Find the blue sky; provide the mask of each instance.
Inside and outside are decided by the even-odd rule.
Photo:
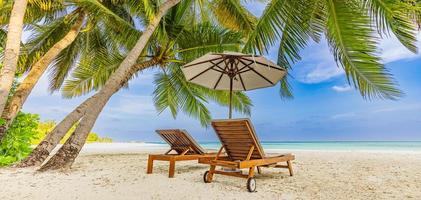
[[[356,90],[348,85],[342,69],[337,67],[326,43],[322,42],[318,44],[312,43],[301,53],[303,60],[294,65],[291,82],[295,98],[288,101],[281,100],[279,96],[279,86],[246,92],[254,103],[251,118],[259,135],[262,140],[288,141],[353,140],[421,140],[421,54],[412,54],[397,42],[396,38],[388,38],[380,41],[380,48],[383,61],[392,73],[399,84],[399,88],[405,92],[405,96],[398,101],[382,100],[365,101]],[[216,141],[216,137],[211,128],[203,128],[198,121],[182,114],[173,119],[168,111],[158,114],[154,107],[151,94],[154,88],[153,79],[155,71],[149,70],[144,72],[137,78],[131,81],[129,89],[123,89],[114,95],[103,111],[95,126],[93,131],[112,138],[118,141],[161,141],[153,130],[164,128],[181,128],[186,129],[196,138],[200,141]],[[44,77],[37,85],[24,107],[24,111],[40,114],[42,120],[52,120],[59,121],[87,97],[63,100],[59,93],[51,94],[47,91],[48,85],[48,78]],[[211,103],[209,108],[214,119],[226,118],[228,109]],[[260,3],[247,6],[254,14],[259,15],[264,8]],[[267,57],[276,62],[277,47],[274,46]],[[246,117],[235,112],[234,117]],[[420,41],[417,47],[421,47]]]

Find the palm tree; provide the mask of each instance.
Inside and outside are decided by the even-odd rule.
[[[95,54],[85,50],[93,47],[86,47],[92,45],[96,46],[105,45],[110,46],[113,41],[106,41],[102,38],[96,37],[101,28],[95,27],[99,25],[111,32],[117,30],[117,26],[127,27],[127,31],[134,30],[128,22],[122,19],[106,7],[107,6],[117,10],[119,6],[113,4],[107,1],[101,3],[94,1],[85,1],[67,1],[53,15],[57,18],[52,21],[46,19],[45,26],[35,26],[36,35],[26,46],[30,54],[23,57],[23,68],[30,68],[24,80],[19,85],[13,96],[10,99],[1,117],[7,121],[0,130],[0,135],[6,130],[22,107],[25,101],[38,81],[47,69],[51,62],[54,62],[52,82],[52,88],[56,88],[60,86],[65,77],[71,69],[74,61],[80,55],[84,53]],[[68,14],[66,13],[70,8],[74,10]],[[125,14],[123,17],[128,15],[124,11],[120,9]],[[81,29],[85,30],[80,34]],[[100,40],[103,44],[97,42]]]
[[[41,164],[43,160],[47,157],[50,151],[55,147],[58,142],[72,125],[83,117],[87,110],[92,104],[97,97],[93,96],[79,106],[73,111],[55,127],[53,131],[41,142],[33,152],[20,166],[28,166],[37,165]],[[142,9],[133,9],[137,13],[144,13],[144,15],[140,18],[144,18],[146,22],[151,19],[155,19],[153,13],[157,13],[161,15],[159,12],[153,12],[155,7],[159,6],[154,6],[148,7],[142,4],[149,1],[139,3],[134,1],[129,1],[130,7],[136,8],[136,5],[142,5],[137,7]],[[133,66],[133,71],[136,71],[145,66],[139,63],[138,65]],[[184,1],[185,4],[190,5],[193,1]],[[240,8],[239,11],[244,10],[243,7],[238,7],[237,5],[236,9]],[[154,5],[152,2],[148,2],[149,5]],[[178,14],[184,14],[184,11]],[[190,6],[191,8],[196,6]],[[193,22],[196,20],[190,20]],[[121,85],[125,85],[122,82]]]
[[[2,112],[6,104],[11,87],[14,79],[17,66],[18,59],[23,26],[23,21],[27,4],[27,0],[16,0],[13,5],[8,28],[7,38],[2,68],[0,70],[0,113]]]
[[[90,118],[89,123],[80,123],[77,127],[75,131],[76,132],[84,131],[92,128],[93,124],[94,116],[98,116],[105,104],[111,96],[114,93],[127,82],[126,77],[130,77],[134,70],[145,67],[154,62],[153,60],[144,64],[136,63],[146,44],[158,25],[161,19],[169,9],[177,4],[182,0],[168,0],[156,8],[157,4],[149,4],[157,10],[148,19],[148,24],[137,41],[131,48],[125,59],[121,62],[116,70],[110,77],[99,92],[86,100],[62,120],[46,137],[34,150],[29,157],[17,166],[24,167],[41,164],[64,135],[74,124],[82,118],[86,119],[88,114]],[[72,163],[79,152],[83,144],[75,144],[76,151],[60,151],[61,157],[66,157],[70,158],[62,161],[56,160],[63,165],[66,163]],[[148,1],[128,1],[128,4],[133,6],[135,12],[146,7],[145,4],[152,3]],[[72,137],[67,140],[66,144],[70,141]],[[96,109],[91,108],[99,106]],[[68,149],[68,145],[64,145]]]
[[[199,55],[203,55],[203,53],[211,51],[220,51],[224,49],[232,49],[234,46],[237,51],[242,37],[239,33],[234,34],[230,33],[225,30],[218,30],[210,31],[215,28],[209,25],[202,29],[197,29],[195,36],[202,35],[201,40],[196,45],[191,43],[191,37],[183,37],[189,34],[183,27],[186,27],[185,20],[185,10],[191,5],[184,3],[171,10],[158,26],[153,40],[149,41],[148,52],[155,52],[151,55],[146,56],[151,58],[138,67],[138,66],[131,69],[129,74],[124,78],[124,82],[120,82],[120,87],[126,84],[127,80],[136,72],[148,66],[158,65],[162,67],[168,65],[168,62],[174,63],[178,63],[180,57],[185,59],[189,58],[192,59]],[[191,87],[182,79],[185,82],[179,82],[179,88],[177,89],[179,100],[177,105],[185,112],[198,118],[205,124],[210,121],[210,117],[209,112],[204,104],[206,100],[205,97],[210,97],[217,102],[226,105],[228,104],[228,94],[221,92],[208,92],[211,91],[200,87]],[[88,128],[82,126],[77,128],[70,138],[66,142],[56,155],[51,158],[41,169],[42,170],[61,168],[70,166],[85,142],[86,138],[81,130],[78,134],[78,128],[84,131]],[[89,92],[89,90],[83,91],[86,85],[92,85],[92,82],[80,78],[67,83],[63,88],[69,91],[76,91]],[[236,105],[239,110],[245,112],[249,112],[249,100],[243,93],[236,93],[237,101]],[[190,42],[189,48],[180,48],[180,43],[182,37],[183,38],[184,46]],[[91,128],[98,115],[91,117],[92,121],[87,121]],[[90,112],[87,111],[81,122],[82,124]],[[206,32],[211,37],[207,40],[203,37]],[[110,80],[109,78],[101,88],[100,92]],[[178,73],[178,77],[182,77],[180,73]],[[69,85],[76,86],[71,88]],[[85,72],[86,68],[81,71]],[[171,109],[174,111],[179,109]],[[75,74],[80,74],[80,71]],[[100,78],[98,80],[105,80]]]
[[[208,125],[211,119],[210,113],[205,104],[210,100],[214,101],[224,106],[228,106],[228,93],[223,91],[216,91],[193,84],[186,81],[181,71],[181,64],[189,62],[197,57],[209,52],[239,51],[242,38],[242,34],[206,23],[197,24],[192,27],[170,19],[172,16],[170,12],[163,20],[166,24],[165,29],[166,34],[165,39],[153,40],[149,42],[147,54],[143,58],[156,59],[155,66],[159,66],[160,72],[155,75],[155,86],[154,97],[155,105],[159,113],[168,108],[175,118],[180,110],[191,116],[197,118],[203,126]],[[83,63],[74,70],[70,79],[66,80],[62,88],[63,97],[67,98],[71,98],[83,95],[100,89],[124,57],[120,54],[114,55],[105,52],[104,54],[91,62]],[[234,105],[236,110],[246,114],[250,114],[250,100],[242,93],[235,93],[235,100]]]
[[[291,68],[293,64],[301,59],[300,50],[306,47],[310,39],[318,43],[323,37],[323,33],[327,41],[338,65],[343,68],[350,84],[357,88],[364,98],[398,99],[403,93],[396,86],[391,74],[384,67],[379,56],[378,44],[379,36],[395,35],[403,45],[413,52],[417,53],[416,40],[416,24],[420,22],[420,7],[410,1],[394,0],[299,0],[292,1],[285,0],[272,0],[266,7],[254,31],[245,46],[244,51],[266,53],[269,47],[276,43],[280,44],[278,55],[278,64]],[[287,84],[282,84],[286,88]]]

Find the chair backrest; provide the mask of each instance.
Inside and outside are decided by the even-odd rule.
[[[264,158],[264,152],[262,147],[251,123],[249,119],[231,119],[227,120],[225,119],[223,120],[213,120],[212,125],[220,140],[225,149],[228,156],[231,160],[245,160],[249,153],[251,147],[253,144],[254,149],[250,159],[260,159]]]
[[[163,139],[165,141],[172,147],[170,148],[174,150],[179,154],[190,148],[190,150],[185,154],[190,154],[188,155],[195,154],[205,154],[205,150],[187,133],[187,131],[179,129],[167,129],[163,130],[156,130],[156,131]]]

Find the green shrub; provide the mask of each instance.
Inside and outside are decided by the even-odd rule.
[[[0,144],[0,166],[6,166],[14,163],[26,157],[32,150],[31,145],[31,141],[36,137],[37,133],[37,129],[39,121],[39,116],[35,114],[26,113],[20,112],[15,119],[7,131],[5,136],[2,140]]]
[[[105,137],[101,137],[96,133],[91,132],[88,136],[86,142],[89,143],[112,143],[112,139],[110,138]]]
[[[52,131],[56,124],[54,121],[46,121],[44,122],[39,122],[38,125],[37,132],[37,136],[35,137],[31,140],[31,144],[36,145],[40,143],[45,137],[48,133]],[[86,142],[89,143],[111,143],[112,139],[111,138],[103,137],[100,136],[96,133],[91,132],[88,136]],[[76,127],[76,125],[69,130],[60,142],[62,144],[67,140],[74,131]]]

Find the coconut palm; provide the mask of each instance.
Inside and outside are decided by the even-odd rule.
[[[147,0],[145,1],[128,1],[128,5],[132,5],[135,12],[139,10],[147,10],[144,8],[151,5],[154,15],[148,18],[148,21],[145,21],[147,25],[139,38],[131,48],[126,57],[104,85],[104,87],[96,94],[85,101],[62,120],[46,137],[34,150],[29,157],[19,164],[19,166],[24,167],[41,164],[64,135],[73,125],[83,117],[85,120],[88,114],[90,119],[87,123],[80,123],[74,132],[77,132],[83,137],[79,132],[91,129],[96,118],[110,97],[124,85],[127,80],[136,69],[149,65],[149,62],[136,65],[136,63],[145,46],[149,39],[153,34],[161,19],[166,13],[171,8],[180,2],[180,0],[168,0],[162,4],[148,4],[152,2]],[[62,158],[68,157],[70,159],[59,161],[58,159],[57,162],[71,164],[83,145],[78,142],[71,151],[65,150],[59,152]],[[66,143],[73,140],[71,136]],[[99,106],[95,110],[91,106]],[[68,149],[68,145],[64,145]]]
[[[397,99],[403,94],[396,86],[391,74],[384,67],[379,56],[378,43],[379,37],[384,36],[395,35],[403,45],[413,52],[417,52],[416,41],[416,24],[420,22],[420,7],[412,1],[396,0],[299,0],[295,1],[281,0],[272,0],[267,5],[254,31],[245,46],[244,51],[265,53],[273,44],[280,44],[278,55],[278,64],[289,67],[295,62],[300,60],[300,50],[306,47],[310,40],[318,42],[325,37],[338,65],[343,68],[350,84],[359,90],[362,96],[369,99],[376,98]]]
[[[4,30],[7,25],[7,37],[1,38],[0,39],[5,40],[5,53],[3,59],[4,66],[0,72],[0,114],[4,110],[15,75],[17,68],[18,60],[20,53],[20,49],[22,30],[24,26],[25,22],[31,21],[32,22],[41,20],[41,16],[49,13],[59,5],[61,1],[39,0],[17,0],[15,1],[9,0],[0,1],[0,29]]]
[[[189,34],[179,30],[184,30],[182,25],[187,21],[184,20],[185,10],[191,6],[184,2],[172,10],[168,15],[176,19],[171,21],[167,17],[159,24],[153,40],[149,42],[148,49],[152,48],[158,57],[154,56],[140,67],[136,66],[130,70],[130,73],[124,78],[124,82],[120,82],[120,87],[125,84],[128,79],[138,70],[143,69],[149,65],[163,65],[169,61],[176,61],[173,59],[178,59],[177,56],[184,55],[190,55],[190,59],[195,57],[193,52],[199,53],[205,51],[206,49],[215,51],[222,48],[220,42],[226,42],[220,38],[226,36],[230,43],[226,46],[226,50],[234,41],[241,39],[241,36],[237,36],[237,39],[229,34],[223,35],[224,31],[215,36],[209,38],[209,42],[214,42],[210,45],[204,44],[195,47],[184,49],[184,53],[171,53],[173,49],[179,47],[175,41],[183,35]],[[93,115],[86,123],[86,127],[81,126],[79,130],[83,130],[78,133],[78,128],[66,142],[56,155],[51,158],[41,169],[52,169],[71,166],[80,149],[84,145],[85,138],[83,129],[88,127],[88,123],[91,128],[96,119],[97,115]],[[199,89],[198,88],[186,87],[185,85],[177,91],[181,94],[179,96],[185,99],[179,99],[181,103],[179,107],[189,114],[201,119],[202,123],[210,121],[210,117],[206,108],[203,104],[204,98],[202,94],[206,92],[203,88]],[[226,105],[228,100],[226,93],[209,93],[206,97],[211,97],[218,102]],[[243,112],[248,112],[249,109],[246,105],[250,103],[248,99],[242,94],[238,92],[239,100],[243,101],[236,104]],[[86,111],[85,115],[82,119],[82,123],[91,112]],[[162,45],[163,39],[171,39],[175,42],[169,41]],[[101,87],[100,91],[105,88],[110,79],[108,79],[103,87]],[[234,42],[237,49],[239,45],[238,42]],[[100,102],[101,106],[105,105],[105,102]],[[187,38],[184,42],[191,40],[191,38]],[[161,44],[153,48],[154,44]],[[205,42],[207,39],[200,38]],[[199,33],[206,33],[205,30]],[[219,33],[209,31],[209,33]],[[79,150],[75,150],[75,145]],[[95,104],[97,107],[99,102]],[[170,58],[169,60],[165,58]]]
[[[54,19],[45,20],[42,25],[35,24],[33,30],[35,34],[25,46],[28,55],[22,55],[21,64],[23,69],[28,69],[28,72],[7,105],[1,117],[6,120],[5,126],[7,127],[13,120],[22,107],[25,101],[38,81],[47,69],[50,63],[54,62],[50,75],[51,75],[51,89],[59,88],[65,77],[72,68],[73,64],[77,59],[84,54],[95,54],[95,48],[101,46],[105,46],[111,49],[118,48],[114,41],[107,37],[102,37],[98,32],[120,32],[119,37],[129,38],[128,35],[135,36],[134,29],[130,23],[132,21],[130,17],[126,21],[110,10],[118,10],[120,15],[125,18],[129,15],[126,10],[114,4],[110,1],[103,1],[100,3],[96,1],[86,0],[81,1],[66,1],[62,7],[53,13]],[[122,27],[127,27],[126,32],[132,34],[127,34],[118,29]],[[44,19],[50,17],[45,15]],[[72,11],[68,13],[71,8]],[[0,130],[6,130],[5,128]]]
[[[23,162],[22,162],[21,166],[26,166],[37,165],[41,163],[48,155],[51,150],[55,147],[57,143],[61,138],[64,133],[77,121],[81,119],[85,114],[90,106],[97,105],[99,104],[93,102],[95,102],[99,95],[104,95],[102,94],[98,94],[93,96],[79,106],[73,111],[55,127],[53,131],[41,142],[29,157]],[[159,16],[164,16],[159,10],[157,11],[152,8],[159,8],[155,5],[152,3],[158,3],[153,1],[145,1],[137,2],[129,1],[129,7],[135,8],[134,11],[142,14],[141,18],[145,19],[145,24],[149,24],[148,26],[151,28],[155,28],[156,25],[150,23],[151,19],[156,23],[157,23],[156,17],[153,17],[153,13],[155,13]],[[131,77],[130,74],[146,66],[150,65],[152,61],[146,63],[133,65],[131,70],[126,71],[127,77]],[[159,7],[161,11],[167,9],[173,5],[177,4],[179,2],[169,1]],[[128,78],[124,78],[118,85],[121,85],[117,88],[115,88],[115,92],[123,85],[124,85]],[[82,146],[79,144],[83,144],[84,139],[78,139],[73,146]],[[189,1],[183,1],[186,5],[190,5],[195,2]],[[148,34],[152,34],[151,33],[148,27],[146,29]],[[178,16],[184,14],[185,10],[183,12],[179,12]],[[240,7],[239,11],[245,10]],[[141,9],[136,9],[136,4],[139,7],[137,7]],[[149,9],[147,5],[154,5],[149,7]],[[146,39],[151,36],[145,36]],[[70,163],[73,161],[69,158]],[[89,123],[93,123],[95,119],[94,120]],[[139,45],[140,39],[137,44]],[[193,22],[196,20],[190,20]],[[134,49],[137,51],[139,49]],[[131,60],[135,58],[130,58]],[[120,67],[124,65],[120,65]],[[169,6],[166,8],[164,7]]]
[[[198,24],[192,27],[185,24],[177,24],[172,20],[168,20],[171,15],[167,15],[163,20],[166,24],[165,31],[168,33],[165,40],[154,40],[150,42],[147,54],[142,58],[156,59],[155,67],[159,66],[160,72],[155,75],[155,84],[154,99],[156,107],[159,113],[168,108],[175,118],[179,110],[200,120],[201,124],[205,126],[209,124],[211,117],[210,113],[205,104],[209,99],[225,106],[228,106],[228,93],[224,91],[216,91],[186,82],[181,72],[181,65],[190,61],[197,57],[209,52],[238,51],[242,40],[242,34],[225,29],[208,23]],[[90,62],[82,63],[74,71],[70,79],[66,80],[62,88],[62,93],[64,97],[71,98],[89,93],[95,90],[99,90],[113,72],[124,57],[120,54],[114,55],[108,53],[104,53],[96,59],[92,58]],[[246,114],[250,114],[250,100],[242,93],[236,93],[234,102],[236,110]]]
[[[13,81],[15,77],[20,47],[20,44],[23,26],[23,21],[27,4],[27,0],[16,0],[14,3],[9,22],[7,38],[2,68],[0,70],[0,113],[3,112]],[[1,6],[3,7],[3,2],[0,2]]]

